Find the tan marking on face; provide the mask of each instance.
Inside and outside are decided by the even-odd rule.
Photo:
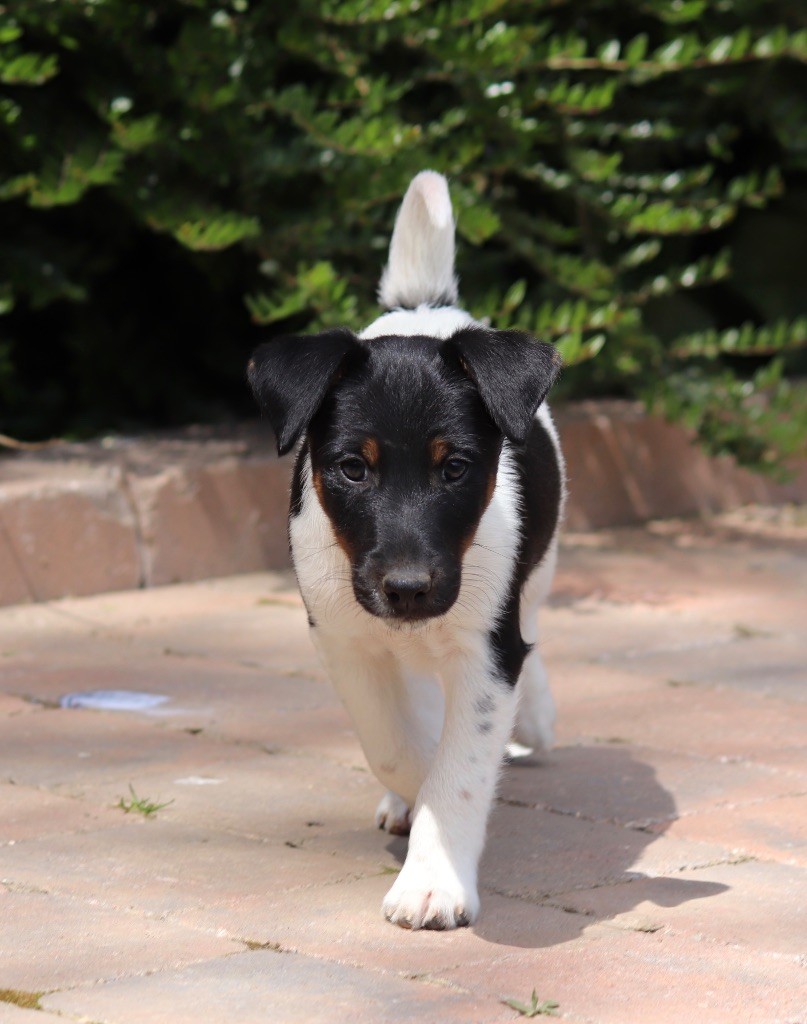
[[[380,457],[380,449],[377,439],[373,437],[368,437],[363,443],[361,449],[362,456],[369,467],[374,470],[377,468]]]
[[[432,466],[437,467],[446,459],[451,449],[447,442],[441,438],[433,438],[429,443],[429,448]]]
[[[312,482],[321,507],[328,520],[331,524],[337,543],[352,561],[353,554],[352,549],[347,539],[339,530],[329,515],[324,498],[324,486],[321,471],[312,467]]]

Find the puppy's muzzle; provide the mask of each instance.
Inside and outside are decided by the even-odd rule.
[[[432,575],[428,570],[414,568],[389,570],[382,578],[381,588],[391,613],[406,618],[419,617],[430,614],[429,605],[429,596],[432,590]]]

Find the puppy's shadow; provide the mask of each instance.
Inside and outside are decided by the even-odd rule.
[[[540,761],[518,761],[505,767],[491,819],[479,877],[482,911],[473,931],[488,942],[530,948],[550,946],[572,940],[597,921],[608,921],[647,901],[663,909],[724,892],[727,886],[674,877],[681,867],[678,848],[664,849],[663,834],[678,814],[674,798],[658,781],[653,767],[641,761],[628,750],[611,747],[560,747]],[[406,853],[406,840],[391,840],[387,849],[402,862]],[[491,900],[490,892],[510,897],[518,902]],[[663,910],[649,916],[663,924]]]

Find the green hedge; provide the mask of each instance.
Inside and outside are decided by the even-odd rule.
[[[807,436],[807,401],[804,385],[807,304],[803,253],[807,214],[807,30],[801,5],[773,0],[632,0],[568,3],[563,0],[313,0],[292,5],[231,1],[20,0],[0,8],[0,429],[28,437],[181,423],[249,412],[242,370],[248,350],[266,332],[342,323],[358,327],[374,316],[374,293],[397,203],[413,173],[430,166],[449,175],[458,218],[461,294],[471,311],[556,341],[569,365],[561,387],[568,396],[627,394],[695,427],[711,451],[731,451],[747,464],[774,470]]]

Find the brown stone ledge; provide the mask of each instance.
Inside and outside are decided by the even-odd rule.
[[[34,455],[0,454],[0,605],[200,579],[288,566],[285,522],[290,461],[276,459],[267,427],[253,424],[225,428],[191,428],[175,434],[131,438],[113,437],[89,443],[64,443]],[[577,530],[632,524],[655,518],[720,512],[750,503],[776,504],[807,501],[807,460],[801,464],[795,481],[779,486],[735,466],[730,459],[708,459],[681,428],[648,416],[634,402],[578,402],[555,411],[565,450],[570,488],[566,527]]]

